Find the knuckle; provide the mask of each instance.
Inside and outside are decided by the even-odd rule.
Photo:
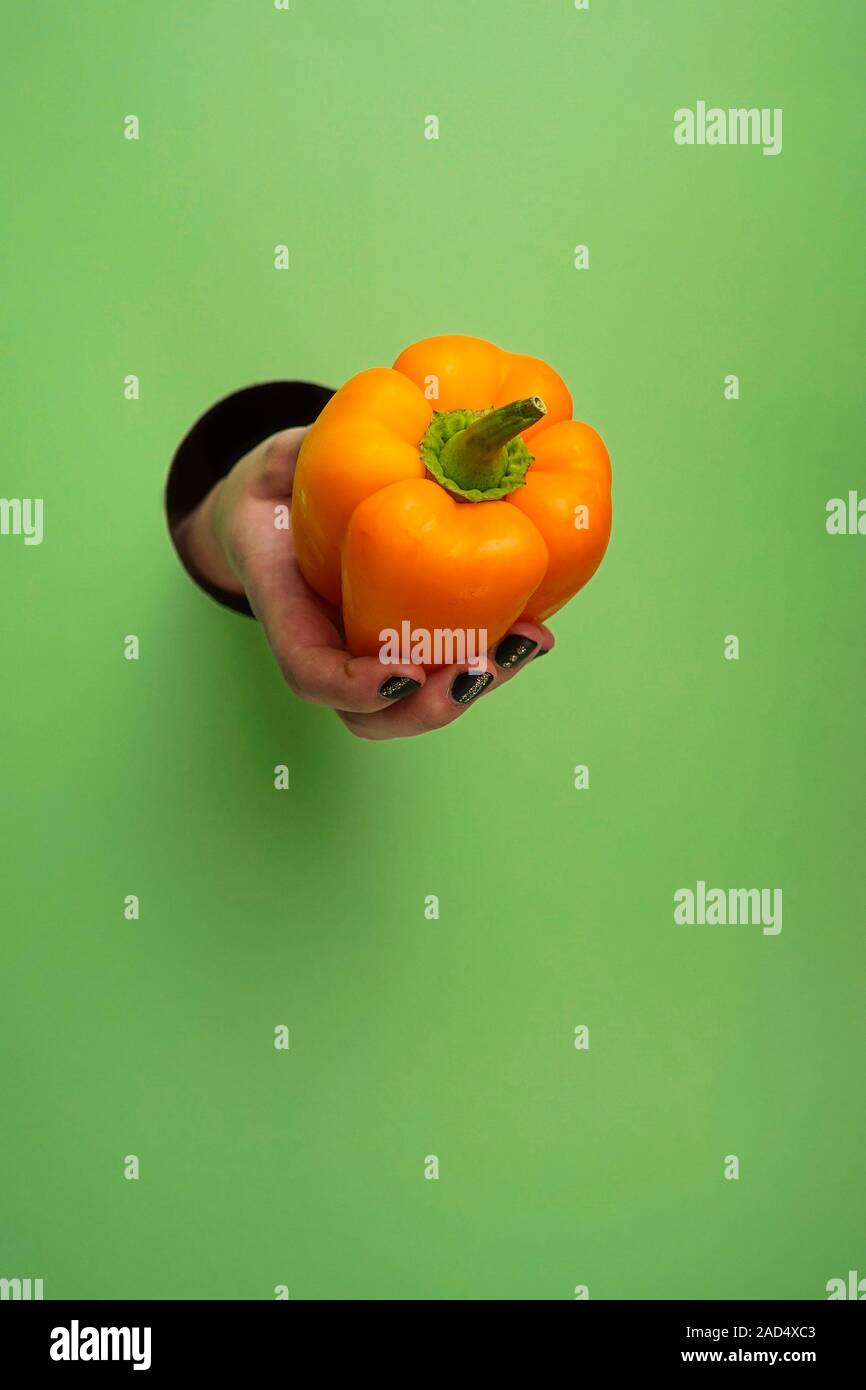
[[[260,480],[265,489],[270,492],[279,492],[288,490],[290,484],[291,466],[290,448],[288,442],[283,434],[277,434],[264,443],[262,450]]]
[[[303,699],[307,698],[304,688],[303,683],[294,669],[290,666],[286,660],[282,658],[278,658],[279,665],[284,682],[290,691],[296,698]]]

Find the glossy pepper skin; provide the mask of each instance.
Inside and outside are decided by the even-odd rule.
[[[543,622],[588,582],[603,558],[611,527],[611,467],[603,439],[588,425],[572,419],[572,400],[562,379],[544,362],[469,336],[447,335],[422,340],[403,351],[391,368],[371,368],[351,378],[333,397],[308,432],[299,454],[293,498],[293,529],[300,568],[310,586],[329,602],[342,606],[347,644],[354,655],[378,655],[385,629],[462,630],[486,630],[491,649],[518,617]]]

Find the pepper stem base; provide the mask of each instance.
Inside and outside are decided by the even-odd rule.
[[[485,411],[458,410],[447,412],[435,412],[421,443],[421,458],[432,477],[451,493],[467,502],[498,500],[524,485],[526,473],[533,460],[528,448],[519,435],[546,414],[546,406],[540,397],[532,397]]]

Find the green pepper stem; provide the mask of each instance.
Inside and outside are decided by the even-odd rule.
[[[503,479],[507,464],[504,447],[507,443],[544,416],[548,411],[541,397],[534,396],[498,407],[482,414],[464,429],[447,440],[442,449],[440,460],[443,472],[461,488],[486,490],[497,486]]]

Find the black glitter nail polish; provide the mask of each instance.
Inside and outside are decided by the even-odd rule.
[[[378,693],[380,697],[394,701],[401,699],[409,695],[421,687],[421,682],[405,676],[394,676],[385,681],[379,688]]]
[[[469,703],[473,700],[488,687],[495,677],[489,672],[478,673],[464,672],[455,679],[450,690],[451,699],[456,703],[464,705]]]
[[[536,641],[522,634],[513,633],[505,636],[497,646],[494,657],[496,664],[504,669],[510,669],[518,665],[532,653],[538,645]]]

